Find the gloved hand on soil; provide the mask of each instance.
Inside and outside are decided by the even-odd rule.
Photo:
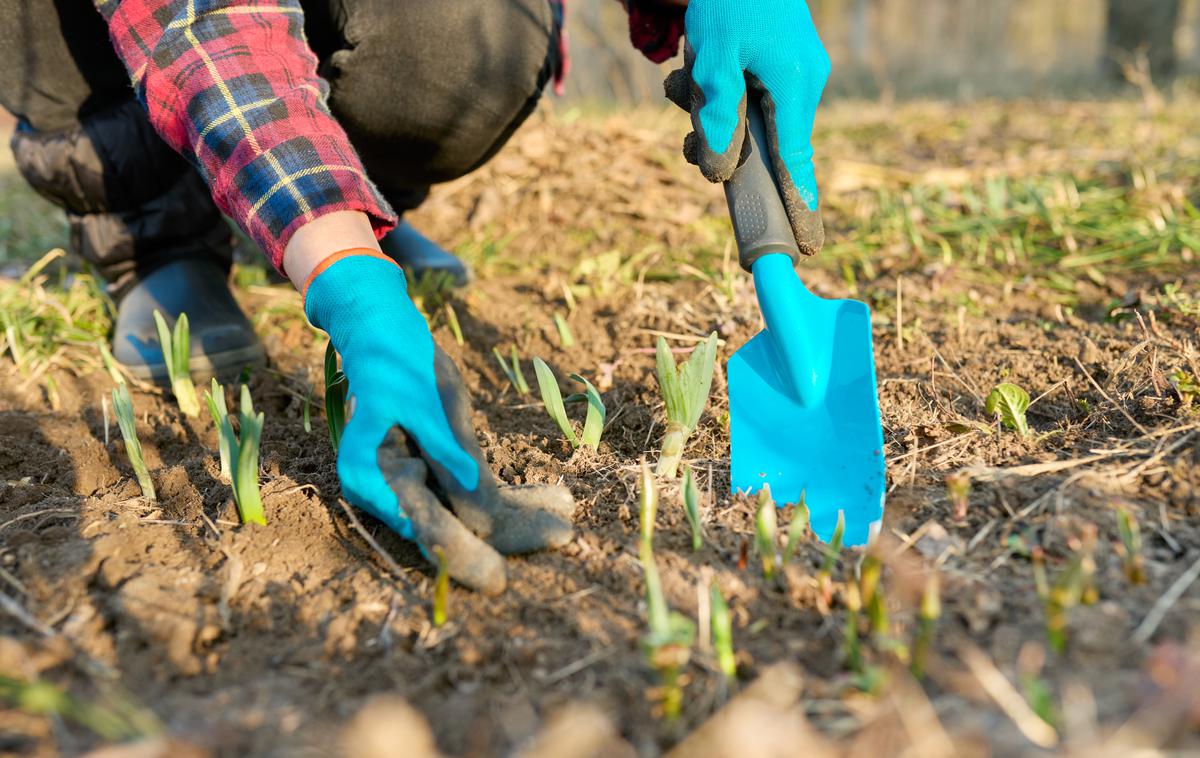
[[[506,568],[502,556],[562,546],[572,538],[571,515],[575,502],[564,487],[499,487],[491,476],[471,425],[469,398],[454,363],[435,345],[426,323],[409,298],[403,270],[376,250],[351,249],[326,258],[311,274],[305,293],[305,313],[313,324],[327,331],[341,358],[351,394],[351,414],[340,443],[337,466],[345,497],[421,547],[428,559],[436,546],[445,550],[450,576],[465,586],[491,595],[502,592],[506,584]]]
[[[685,141],[684,154],[712,182],[728,181],[740,162],[746,131],[747,85],[761,91],[770,151],[792,227],[802,254],[811,255],[819,251],[824,241],[813,162],[812,133],[816,110],[830,72],[830,61],[818,35],[806,2],[799,0],[691,0],[685,16],[686,46],[684,67],[666,79],[666,96],[691,114],[694,130]]]

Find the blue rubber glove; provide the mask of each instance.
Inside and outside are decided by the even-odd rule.
[[[435,346],[427,324],[408,296],[405,276],[399,266],[381,255],[354,254],[326,263],[305,290],[305,312],[311,323],[327,332],[341,359],[353,401],[353,414],[344,431],[339,448],[337,467],[345,498],[373,515],[406,539],[416,540],[413,524],[379,468],[377,451],[393,427],[398,425],[417,442],[422,457],[443,467],[467,492],[477,489],[480,473],[476,462],[455,438],[440,397],[435,372]]]
[[[761,96],[771,156],[791,223],[802,252],[809,255],[818,252],[825,239],[818,211],[819,196],[813,166],[812,132],[815,113],[830,72],[830,60],[817,33],[807,5],[803,0],[691,0],[685,18],[687,45],[684,68],[671,74],[666,81],[667,97],[691,113],[694,130],[685,143],[685,154],[711,182],[727,182],[739,164],[745,137],[747,84]]]

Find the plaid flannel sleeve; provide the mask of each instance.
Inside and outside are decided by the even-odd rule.
[[[622,0],[629,15],[629,27],[631,40],[635,47],[654,63],[662,63],[678,54],[680,41],[684,35],[684,18],[685,12],[683,8],[659,5],[645,0]]]
[[[396,216],[370,180],[347,137],[327,107],[328,84],[317,75],[317,59],[303,38],[303,13],[298,0],[94,0],[106,20],[115,49],[130,72],[134,89],[146,108],[152,124],[168,144],[192,160],[206,178],[218,208],[235,220],[281,270],[284,249],[293,232],[305,223],[332,211],[355,210],[368,214],[379,237],[395,226]]]

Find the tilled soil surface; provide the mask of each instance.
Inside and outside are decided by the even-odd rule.
[[[441,309],[432,309],[436,338],[459,363],[475,400],[475,419],[491,468],[506,483],[564,483],[577,498],[576,539],[562,550],[509,560],[509,592],[490,599],[453,587],[447,626],[431,625],[432,571],[417,551],[362,514],[357,517],[383,553],[364,539],[341,500],[317,390],[324,339],[304,326],[294,293],[260,285],[240,292],[267,342],[272,367],[249,380],[256,406],[266,413],[261,465],[266,527],[239,527],[229,488],[220,482],[214,429],[207,418],[185,419],[168,395],[135,389],[138,429],[160,498],[141,500],[114,423],[106,429],[107,374],[58,371],[59,407],[52,410],[42,387],[0,359],[0,576],[7,612],[0,616],[0,674],[53,681],[83,701],[134,703],[177,741],[165,751],[242,755],[370,754],[369,739],[418,754],[424,726],[393,695],[421,713],[442,752],[458,755],[508,755],[540,735],[543,754],[657,754],[707,720],[727,697],[710,654],[697,651],[687,669],[683,716],[675,725],[656,714],[655,679],[638,642],[646,630],[636,496],[638,461],[655,453],[665,421],[653,373],[656,334],[682,351],[713,330],[721,336],[720,363],[761,328],[749,283],[739,277],[727,292],[694,276],[664,277],[667,252],[725,240],[722,197],[674,159],[680,123],[668,115],[647,123],[538,120],[480,174],[442,189],[414,220],[473,257],[480,280],[450,300],[465,338],[458,346]],[[875,344],[890,486],[882,545],[895,637],[909,643],[926,572],[940,574],[942,611],[925,678],[919,688],[879,645],[866,654],[888,680],[881,695],[866,695],[844,660],[844,581],[858,553],[842,556],[831,609],[816,589],[822,546],[806,543],[781,578],[767,583],[756,568],[752,500],[729,494],[724,371],[718,370],[711,403],[686,452],[706,495],[705,546],[693,554],[676,484],[663,483],[655,547],[671,607],[696,618],[699,593],[714,578],[730,602],[742,687],[781,660],[804,672],[802,697],[783,714],[812,724],[810,749],[981,754],[1029,752],[1042,724],[1019,706],[1039,684],[1051,692],[1059,738],[1080,749],[1109,739],[1197,750],[1199,584],[1163,596],[1200,557],[1200,424],[1172,372],[1195,371],[1196,318],[1157,313],[1160,282],[1149,276],[1083,287],[1077,308],[1063,308],[1031,279],[992,284],[950,266],[907,260],[856,283],[876,307]],[[581,371],[603,392],[609,422],[599,451],[573,453],[535,398],[515,395],[491,354],[513,343],[524,358],[543,356],[561,376]],[[1097,602],[1071,609],[1066,653],[1046,652],[1046,617],[1025,546],[1042,548],[1052,583],[1094,527]],[[28,755],[86,752],[104,741],[73,721],[0,710],[0,752]],[[999,381],[1017,382],[1034,398],[1029,439],[999,426],[983,405]],[[1129,584],[1116,546],[1118,506],[1141,523],[1147,582]],[[803,270],[811,289],[829,298],[850,294],[837,266],[817,263]],[[965,518],[955,518],[944,479],[965,469],[973,482]],[[562,349],[551,316],[567,313],[576,346]],[[1111,319],[1105,306],[1131,292],[1122,315]],[[313,394],[312,432],[304,431],[305,396]],[[560,742],[564,730],[593,740]]]

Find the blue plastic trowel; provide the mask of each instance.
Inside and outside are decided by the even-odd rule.
[[[823,299],[809,292],[795,270],[800,254],[768,155],[765,126],[758,100],[751,94],[748,110],[749,143],[743,163],[725,187],[742,267],[752,274],[765,328],[728,360],[731,444],[731,482],[734,492],[757,492],[767,484],[777,504],[806,502],[814,534],[827,543],[835,530],[839,512],[844,514],[846,545],[865,545],[881,526],[885,488],[885,462],[868,305],[860,301]]]

